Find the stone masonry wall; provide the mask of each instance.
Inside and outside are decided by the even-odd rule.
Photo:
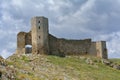
[[[49,37],[49,42],[50,40],[49,44],[50,43],[49,47],[50,49],[50,53],[54,54],[58,54],[63,53],[67,55],[85,55],[89,53],[89,49],[91,45],[91,39],[79,40],[70,40],[62,39],[58,39],[55,37],[51,35]]]
[[[27,33],[26,32],[25,40],[25,44],[28,45],[32,45],[32,41],[31,38],[32,40],[31,31]]]
[[[91,39],[81,40],[70,40],[62,39],[58,39],[58,43],[57,41],[58,45],[58,49],[60,53],[61,52],[67,55],[87,55],[89,53],[89,49],[91,44]]]
[[[18,32],[17,39],[17,53],[25,53],[26,52],[25,45],[31,45],[31,41],[32,43],[31,38],[31,32],[25,33],[27,32],[20,32],[19,34]]]
[[[26,33],[25,32],[21,32],[17,34],[17,53],[25,53],[25,37]]]
[[[44,54],[49,52],[48,37],[48,30],[49,32],[48,27],[48,19],[42,16],[40,17],[34,17],[31,19],[31,23],[32,29],[31,28],[32,34],[32,53],[39,54]]]
[[[93,56],[97,56],[96,43],[97,42],[92,42],[89,50],[89,55]]]
[[[96,43],[96,47],[97,53],[97,57],[103,58],[107,59],[108,57],[107,53],[106,42],[104,41],[99,41],[97,42]]]
[[[50,34],[49,35],[49,54],[57,54],[55,55],[59,54],[58,49],[57,40],[58,39]]]
[[[26,33],[24,32],[20,32],[19,34],[18,32],[17,39],[17,47],[20,48],[24,48],[25,46],[25,39]]]

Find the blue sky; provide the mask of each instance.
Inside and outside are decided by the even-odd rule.
[[[48,18],[49,18],[49,32],[54,35],[58,37],[61,37],[71,39],[79,39],[92,38],[93,42],[94,41],[104,40],[107,41],[107,46],[108,50],[109,58],[120,58],[120,10],[120,0],[0,0],[0,45],[1,43],[0,50],[0,55],[4,56],[2,57],[7,57],[15,52],[16,46],[16,36],[18,32],[23,31],[29,31],[31,27],[30,22],[31,17],[36,16],[44,16]]]

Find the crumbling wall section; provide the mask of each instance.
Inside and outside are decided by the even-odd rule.
[[[89,55],[93,56],[97,56],[96,43],[97,42],[92,42],[89,50]]]
[[[63,39],[59,39],[51,35],[49,35],[49,39],[50,43],[49,41],[49,46],[50,50],[49,48],[51,54],[58,54],[62,53],[66,55],[85,55],[89,54],[89,49],[91,45],[91,39],[79,40],[71,40]]]
[[[32,40],[31,31],[27,33],[26,32],[25,39],[25,44],[28,45],[32,45]]]
[[[106,59],[108,58],[107,52],[106,43],[105,41],[100,41],[96,42],[97,57],[98,57]]]
[[[26,33],[27,32],[19,32],[17,35],[17,53],[25,53],[25,41],[26,37],[25,39]]]
[[[58,43],[58,49],[60,53],[63,53],[67,55],[85,55],[89,54],[89,50],[91,43],[91,39],[79,40],[70,40],[62,39],[58,39],[57,45]]]
[[[28,52],[28,51],[25,50],[29,50],[25,48],[25,45],[31,45],[31,43],[32,41],[31,41],[31,32],[26,33],[26,32],[21,32],[17,34],[17,53],[25,53]],[[29,51],[30,52],[30,51]]]
[[[58,50],[58,46],[57,43],[58,39],[52,35],[50,33],[49,36],[49,54],[51,54],[55,55],[59,54]]]

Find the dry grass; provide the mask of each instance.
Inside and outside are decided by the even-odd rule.
[[[85,61],[87,57],[73,56],[68,56],[64,58],[59,57],[55,56],[36,55],[32,56],[33,55],[23,55],[17,56],[15,55],[8,59],[9,66],[10,65],[14,65],[14,67],[17,71],[17,75],[18,80],[22,80],[24,78],[30,80],[119,80],[120,78],[120,71],[118,70],[116,70],[105,65],[100,62],[100,59],[95,58],[91,57],[89,58],[92,59],[94,61],[94,65],[90,65],[85,62]],[[111,61],[117,61],[115,62],[120,63],[120,60],[113,60]]]

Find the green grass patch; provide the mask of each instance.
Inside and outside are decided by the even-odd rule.
[[[120,59],[110,59],[110,61],[114,62],[120,65]]]
[[[90,65],[85,62],[85,59],[83,59],[75,57],[67,57],[63,58],[55,56],[48,56],[47,58],[55,65],[61,66],[64,70],[65,69],[68,74],[69,75],[75,77],[77,77],[81,80],[119,80],[120,78],[120,71],[118,70],[116,70],[101,63],[99,59],[95,58],[92,58],[93,62],[94,60],[94,65]],[[119,63],[120,60],[115,60],[115,59],[112,61]]]
[[[13,57],[11,61],[8,61],[7,65],[14,65],[17,70],[18,70],[17,77],[18,79],[15,80],[19,80],[27,79],[34,80],[46,80],[47,78],[51,80],[66,80],[64,79],[73,80],[120,80],[120,70],[117,70],[103,64],[102,65],[101,59],[95,58],[96,57],[82,56],[84,57],[78,56],[68,56],[64,57],[52,56],[42,56],[42,55],[38,57],[39,56],[35,56],[31,58],[29,58],[29,56],[23,55],[19,56],[21,57]],[[93,61],[94,64],[92,65],[86,63],[86,59],[89,58]],[[120,59],[110,59],[112,62],[120,64]],[[19,69],[27,71],[29,73],[24,73],[20,71],[19,70]],[[29,62],[32,58],[33,58],[33,61]],[[33,66],[35,70],[32,70]],[[35,62],[35,65],[31,65],[34,64]],[[36,75],[37,73],[37,77]]]
[[[24,56],[23,55],[21,60],[23,60],[25,62],[29,62],[30,61],[28,57]]]

